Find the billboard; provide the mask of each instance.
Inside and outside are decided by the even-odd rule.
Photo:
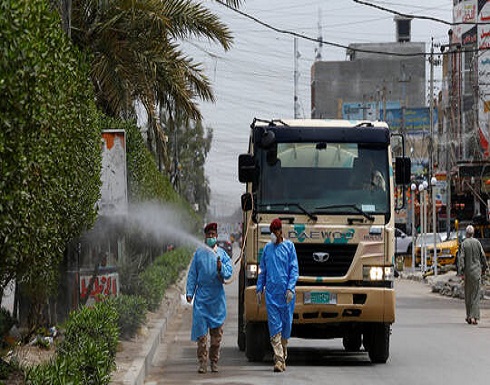
[[[382,120],[386,121],[392,130],[400,131],[403,120],[405,132],[412,133],[416,133],[425,131],[430,132],[430,109],[426,107],[422,107],[420,108],[405,108],[403,111],[401,108],[393,109],[387,109],[386,118],[384,118],[384,111],[381,111]],[[438,119],[438,114],[436,108],[433,112],[433,126],[436,130]]]
[[[101,197],[98,203],[99,211],[99,215],[105,216],[126,215],[128,210],[127,183],[126,154],[125,130],[104,130],[102,133],[102,160],[101,179],[102,183],[101,190]]]
[[[348,102],[342,104],[342,119],[351,120],[381,120],[381,112],[384,106],[387,110],[392,109],[400,108],[400,102],[389,101],[385,103],[377,102]]]

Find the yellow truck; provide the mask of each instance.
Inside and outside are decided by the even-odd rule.
[[[396,182],[405,186],[410,181],[410,160],[402,156],[392,159],[390,130],[385,122],[307,119],[277,120],[254,120],[251,129],[248,153],[239,155],[238,164],[239,181],[246,184],[246,191],[241,198],[243,214],[243,254],[240,261],[238,315],[238,345],[250,361],[261,361],[270,347],[265,306],[257,304],[255,291],[261,254],[270,237],[269,225],[272,219],[278,217],[282,220],[284,236],[294,242],[298,258],[299,270],[292,332],[292,336],[307,339],[321,339],[342,338],[346,351],[360,351],[363,345],[373,363],[384,363],[388,360],[391,326],[395,320],[394,265],[395,247],[394,241],[395,217],[394,187]]]

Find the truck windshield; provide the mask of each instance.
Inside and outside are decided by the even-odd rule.
[[[261,210],[276,212],[302,213],[302,209],[315,214],[327,213],[353,214],[352,204],[367,214],[387,214],[390,209],[390,186],[388,156],[388,148],[384,146],[349,143],[321,143],[279,143],[272,150],[257,149],[256,156],[260,166],[257,197]],[[297,203],[289,206],[288,202]]]

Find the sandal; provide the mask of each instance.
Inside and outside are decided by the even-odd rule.
[[[472,324],[472,320],[470,318],[466,318],[465,320],[468,324]]]
[[[477,319],[473,318],[475,319],[472,319],[472,323],[473,325],[477,325],[478,323]]]

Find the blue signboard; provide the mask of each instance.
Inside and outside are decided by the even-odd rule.
[[[381,120],[380,115],[384,107],[383,103],[375,102],[350,102],[342,104],[342,118],[349,120]],[[400,109],[400,102],[388,101],[386,104],[386,108],[389,112],[390,109]]]
[[[414,133],[426,131],[430,131],[430,110],[426,107],[419,108],[405,108],[403,118],[404,122],[405,132]],[[399,108],[395,109],[387,109],[386,119],[383,118],[383,110],[381,110],[381,119],[386,121],[392,130],[399,131],[402,125],[402,109]],[[438,119],[437,110],[433,110],[433,120],[434,128],[436,128]]]

